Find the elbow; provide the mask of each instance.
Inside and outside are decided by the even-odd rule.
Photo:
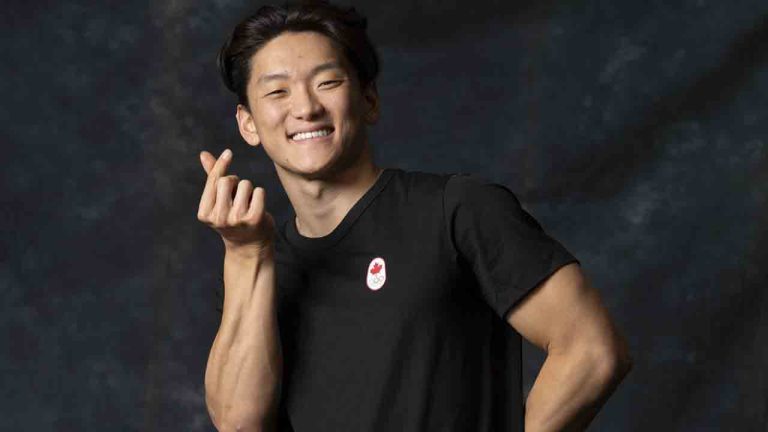
[[[629,373],[632,369],[633,365],[631,357],[627,356],[613,356],[609,361],[610,366],[606,374],[608,379],[617,383],[623,380]]]
[[[633,360],[629,353],[623,353],[625,354],[621,357],[620,362],[622,377],[626,376],[632,369],[633,367]]]
[[[621,348],[616,348],[601,350],[596,359],[598,373],[600,380],[611,386],[618,385],[629,373],[633,367],[633,360],[623,343]]]
[[[258,421],[241,417],[231,416],[232,417],[220,419],[222,420],[214,425],[219,432],[273,432],[275,429],[272,425],[262,421]]]
[[[253,412],[237,412],[233,410],[228,413],[220,417],[214,424],[216,428],[219,432],[273,432],[277,430],[276,415],[259,415]]]
[[[216,430],[220,432],[266,432],[267,429],[260,427],[255,426],[241,425],[234,423],[224,423],[221,425],[217,425]]]
[[[617,330],[614,330],[610,336],[604,339],[604,341],[601,345],[602,349],[598,350],[601,354],[601,358],[603,377],[616,385],[624,379],[633,368],[633,361],[626,338]]]
[[[267,421],[263,421],[252,413],[240,413],[235,410],[229,410],[225,413],[221,412],[224,410],[213,408],[218,406],[207,393],[206,395],[206,402],[209,415],[213,424],[217,431],[222,432],[264,432],[273,430]]]
[[[622,336],[618,336],[619,340],[617,347],[613,352],[613,360],[615,372],[619,377],[620,380],[624,378],[631,370],[633,366],[633,360],[626,341]]]

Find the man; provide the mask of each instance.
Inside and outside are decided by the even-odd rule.
[[[226,172],[232,157],[229,149],[217,159],[203,151],[200,160],[208,176],[197,217],[219,232],[225,245],[223,315],[211,350],[205,377],[206,404],[218,430],[373,431],[520,431],[583,430],[631,367],[626,345],[574,257],[530,216],[508,188],[471,175],[441,175],[375,166],[365,128],[377,120],[379,109],[375,80],[379,66],[376,54],[365,33],[365,20],[357,12],[314,1],[301,6],[265,7],[239,24],[218,55],[223,81],[239,98],[236,115],[239,131],[248,145],[261,146],[271,159],[296,215],[278,227],[265,208],[265,190]],[[547,352],[547,358],[524,404],[521,393],[520,335]]]

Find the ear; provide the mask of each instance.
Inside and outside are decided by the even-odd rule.
[[[260,143],[260,139],[258,135],[253,117],[248,109],[242,103],[237,105],[236,117],[240,134],[247,143],[252,146],[258,146]]]
[[[365,102],[366,115],[365,120],[370,124],[374,124],[378,121],[379,115],[379,97],[375,82],[371,82],[364,90],[363,95]]]

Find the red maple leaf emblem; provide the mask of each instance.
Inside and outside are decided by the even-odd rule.
[[[378,274],[382,267],[379,263],[374,263],[374,264],[370,271],[371,274]]]

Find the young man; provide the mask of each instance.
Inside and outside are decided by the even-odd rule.
[[[264,190],[225,172],[233,156],[228,150],[218,159],[203,151],[200,158],[207,175],[197,218],[219,231],[225,244],[223,313],[205,374],[206,404],[218,430],[373,431],[519,431],[583,430],[631,367],[625,342],[616,330],[595,289],[586,280],[576,259],[526,212],[510,189],[473,175],[424,173],[375,166],[365,128],[377,120],[379,108],[375,83],[379,60],[365,33],[366,21],[352,9],[344,10],[320,1],[301,6],[263,7],[239,24],[218,55],[224,83],[238,95],[237,124],[243,139],[253,147],[261,146],[271,159],[296,214],[279,227],[264,207]],[[521,335],[547,352],[547,358],[525,403],[521,400]]]

